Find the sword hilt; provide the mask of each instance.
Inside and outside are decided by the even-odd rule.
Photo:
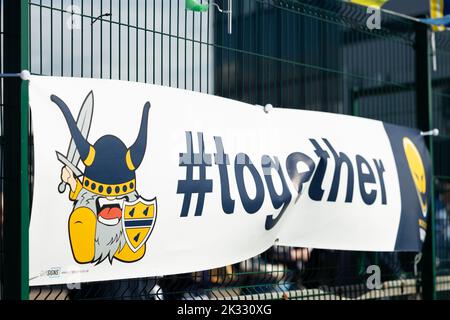
[[[58,185],[58,189],[59,193],[64,193],[66,189],[66,185],[68,185],[63,181]]]

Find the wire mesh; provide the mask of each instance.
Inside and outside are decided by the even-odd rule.
[[[235,1],[233,13],[233,34],[227,34],[227,17],[213,10],[201,14],[186,11],[182,0],[30,0],[30,65],[32,74],[79,77],[118,79],[150,83],[198,91],[261,105],[271,102],[274,106],[350,114],[416,127],[417,121],[415,58],[415,22],[383,12],[381,30],[368,30],[366,26],[367,14],[365,8],[336,0],[318,1],[311,0],[295,1],[261,0]],[[30,299],[189,299],[416,299],[421,297],[421,269],[420,256],[413,253],[391,253],[357,252],[274,246],[262,254],[237,264],[213,270],[162,277],[38,287],[31,288]],[[449,119],[448,99],[450,42],[447,33],[438,33],[436,37],[437,70],[433,72],[433,121],[445,136],[436,140],[436,174],[438,178],[437,230],[438,288],[441,297],[447,297],[450,289],[448,245],[450,240],[449,213],[450,204],[448,147]],[[375,290],[369,289],[367,268],[374,265],[381,267],[382,287]],[[226,6],[226,1],[218,1],[221,6]]]
[[[450,37],[446,31],[445,33],[436,33],[435,39],[436,43],[436,49],[434,54],[435,64],[432,75],[433,83],[433,93],[432,97],[433,109],[433,121],[434,127],[438,128],[441,134],[435,141],[435,171],[437,186],[435,198],[436,202],[436,264],[438,277],[443,279],[437,281],[438,294],[438,298],[443,299],[450,299],[450,281],[448,277],[450,274],[450,173],[449,165],[450,161],[450,84],[449,78],[450,70]]]
[[[3,234],[3,194],[4,174],[3,163],[4,165],[3,142],[4,133],[3,130],[3,111],[4,107],[3,94],[3,80],[4,79],[0,78],[0,189],[0,253],[0,299],[3,295],[3,277],[4,277],[3,273],[4,257]],[[0,1],[0,73],[4,73],[3,60],[4,41],[3,14],[4,13],[3,6],[3,1]]]

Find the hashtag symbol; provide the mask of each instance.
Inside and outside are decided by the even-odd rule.
[[[197,133],[199,153],[194,153],[193,146],[192,132],[186,132],[187,153],[180,153],[179,164],[180,167],[186,167],[186,180],[178,180],[177,194],[184,194],[183,204],[180,217],[184,217],[188,216],[192,195],[197,193],[197,203],[195,212],[195,216],[201,216],[202,214],[204,203],[206,193],[212,192],[212,179],[206,179],[206,167],[211,166],[212,163],[211,158],[211,154],[204,153],[204,146],[203,133],[199,132]],[[198,168],[199,172],[199,176],[197,180],[194,179],[194,168]]]

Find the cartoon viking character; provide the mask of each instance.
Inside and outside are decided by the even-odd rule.
[[[111,135],[105,135],[100,138],[92,145],[87,140],[93,109],[93,95],[91,91],[86,98],[76,122],[67,106],[59,97],[52,95],[51,99],[59,108],[64,116],[72,137],[67,156],[57,153],[58,158],[64,165],[61,172],[61,184],[58,191],[64,192],[66,183],[70,188],[69,199],[74,201],[73,210],[69,219],[69,233],[71,247],[74,259],[79,263],[100,263],[108,258],[111,264],[114,258],[123,262],[135,262],[144,256],[146,249],[146,242],[152,230],[156,217],[156,199],[148,201],[141,198],[136,190],[136,177],[135,172],[142,162],[146,150],[148,117],[150,106],[149,101],[144,105],[139,132],[136,140],[132,146],[128,148],[118,137]],[[79,160],[83,162],[85,168],[83,173],[76,167]]]

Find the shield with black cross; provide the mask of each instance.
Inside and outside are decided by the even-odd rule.
[[[157,205],[156,198],[149,200],[142,198],[138,198],[136,201],[130,202],[125,201],[122,210],[123,218],[122,220],[125,239],[133,252],[137,252],[147,241],[154,227],[157,214]]]

